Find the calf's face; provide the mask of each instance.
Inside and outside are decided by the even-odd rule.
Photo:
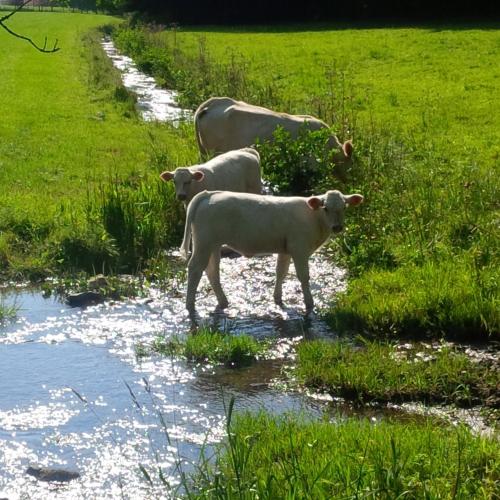
[[[363,196],[359,194],[345,195],[334,189],[333,191],[329,191],[324,195],[316,197],[316,196],[308,198],[307,203],[312,210],[322,210],[328,225],[333,233],[340,233],[344,228],[344,213],[346,207],[359,205],[363,200]]]
[[[199,182],[203,180],[204,176],[203,172],[199,171],[192,171],[187,168],[179,168],[172,172],[166,171],[160,174],[161,179],[166,182],[173,180],[177,198],[182,201],[188,201],[192,198],[191,191],[191,182]]]

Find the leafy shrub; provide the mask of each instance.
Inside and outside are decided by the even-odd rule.
[[[328,140],[332,133],[328,128],[311,132],[304,127],[300,132],[296,140],[292,139],[289,132],[278,126],[273,135],[273,141],[259,142],[255,145],[260,154],[263,177],[269,184],[272,190],[278,194],[310,195],[314,193],[318,194],[337,187],[339,182],[334,175],[335,169],[341,167],[334,165],[331,160],[332,151],[327,146]]]

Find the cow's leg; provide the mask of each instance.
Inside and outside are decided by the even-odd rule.
[[[219,308],[223,309],[228,306],[228,301],[222,289],[220,281],[220,250],[218,247],[211,255],[206,269],[206,273],[209,281],[212,287],[217,298]]]
[[[282,285],[286,276],[288,272],[290,261],[290,255],[286,254],[278,254],[277,260],[276,271],[276,280],[274,292],[274,300],[277,305],[282,305]]]
[[[193,253],[188,264],[188,282],[186,300],[186,308],[190,313],[194,313],[195,309],[195,297],[197,288],[203,272],[206,268],[208,264],[210,256],[210,252],[200,247],[199,249],[194,248]]]
[[[310,291],[309,278],[309,274],[308,255],[294,255],[293,258],[297,276],[301,284],[306,310],[308,312],[312,311],[314,306],[313,299],[312,295]]]

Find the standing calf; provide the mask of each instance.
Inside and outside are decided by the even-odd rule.
[[[260,158],[258,152],[250,147],[231,151],[214,158],[201,165],[195,165],[188,167],[178,168],[173,172],[166,171],[160,174],[160,178],[165,182],[173,180],[177,197],[187,205],[196,194],[206,190],[221,190],[237,192],[244,192],[260,194],[262,190],[260,167]]]
[[[195,196],[188,208],[183,242],[180,250],[187,258],[191,236],[193,240],[193,251],[188,263],[188,282],[186,306],[190,314],[194,314],[196,291],[204,269],[215,293],[220,308],[227,308],[228,302],[220,283],[220,247],[225,244],[247,257],[264,253],[278,253],[274,294],[276,304],[282,304],[282,285],[292,257],[302,289],[307,312],[313,309],[313,299],[310,291],[308,260],[311,254],[325,242],[331,234],[341,232],[344,226],[344,212],[346,207],[359,205],[364,199],[360,194],[345,195],[335,190],[320,196],[305,197],[277,197],[240,193],[220,192],[203,192]]]

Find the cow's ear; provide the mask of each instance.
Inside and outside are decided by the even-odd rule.
[[[364,199],[363,195],[357,194],[354,194],[350,195],[344,195],[344,199],[346,204],[350,206],[356,206],[362,203]]]
[[[323,206],[324,204],[323,200],[321,198],[313,196],[313,197],[308,198],[307,201],[308,206],[313,210],[317,210]]]
[[[351,140],[344,142],[344,144],[342,146],[343,151],[346,157],[350,158],[352,157],[353,149],[353,145]]]
[[[205,176],[203,172],[199,171],[194,171],[192,174],[193,179],[199,182],[203,180]]]
[[[174,174],[171,172],[167,171],[160,173],[160,178],[165,182],[167,182],[173,179],[174,178]]]

